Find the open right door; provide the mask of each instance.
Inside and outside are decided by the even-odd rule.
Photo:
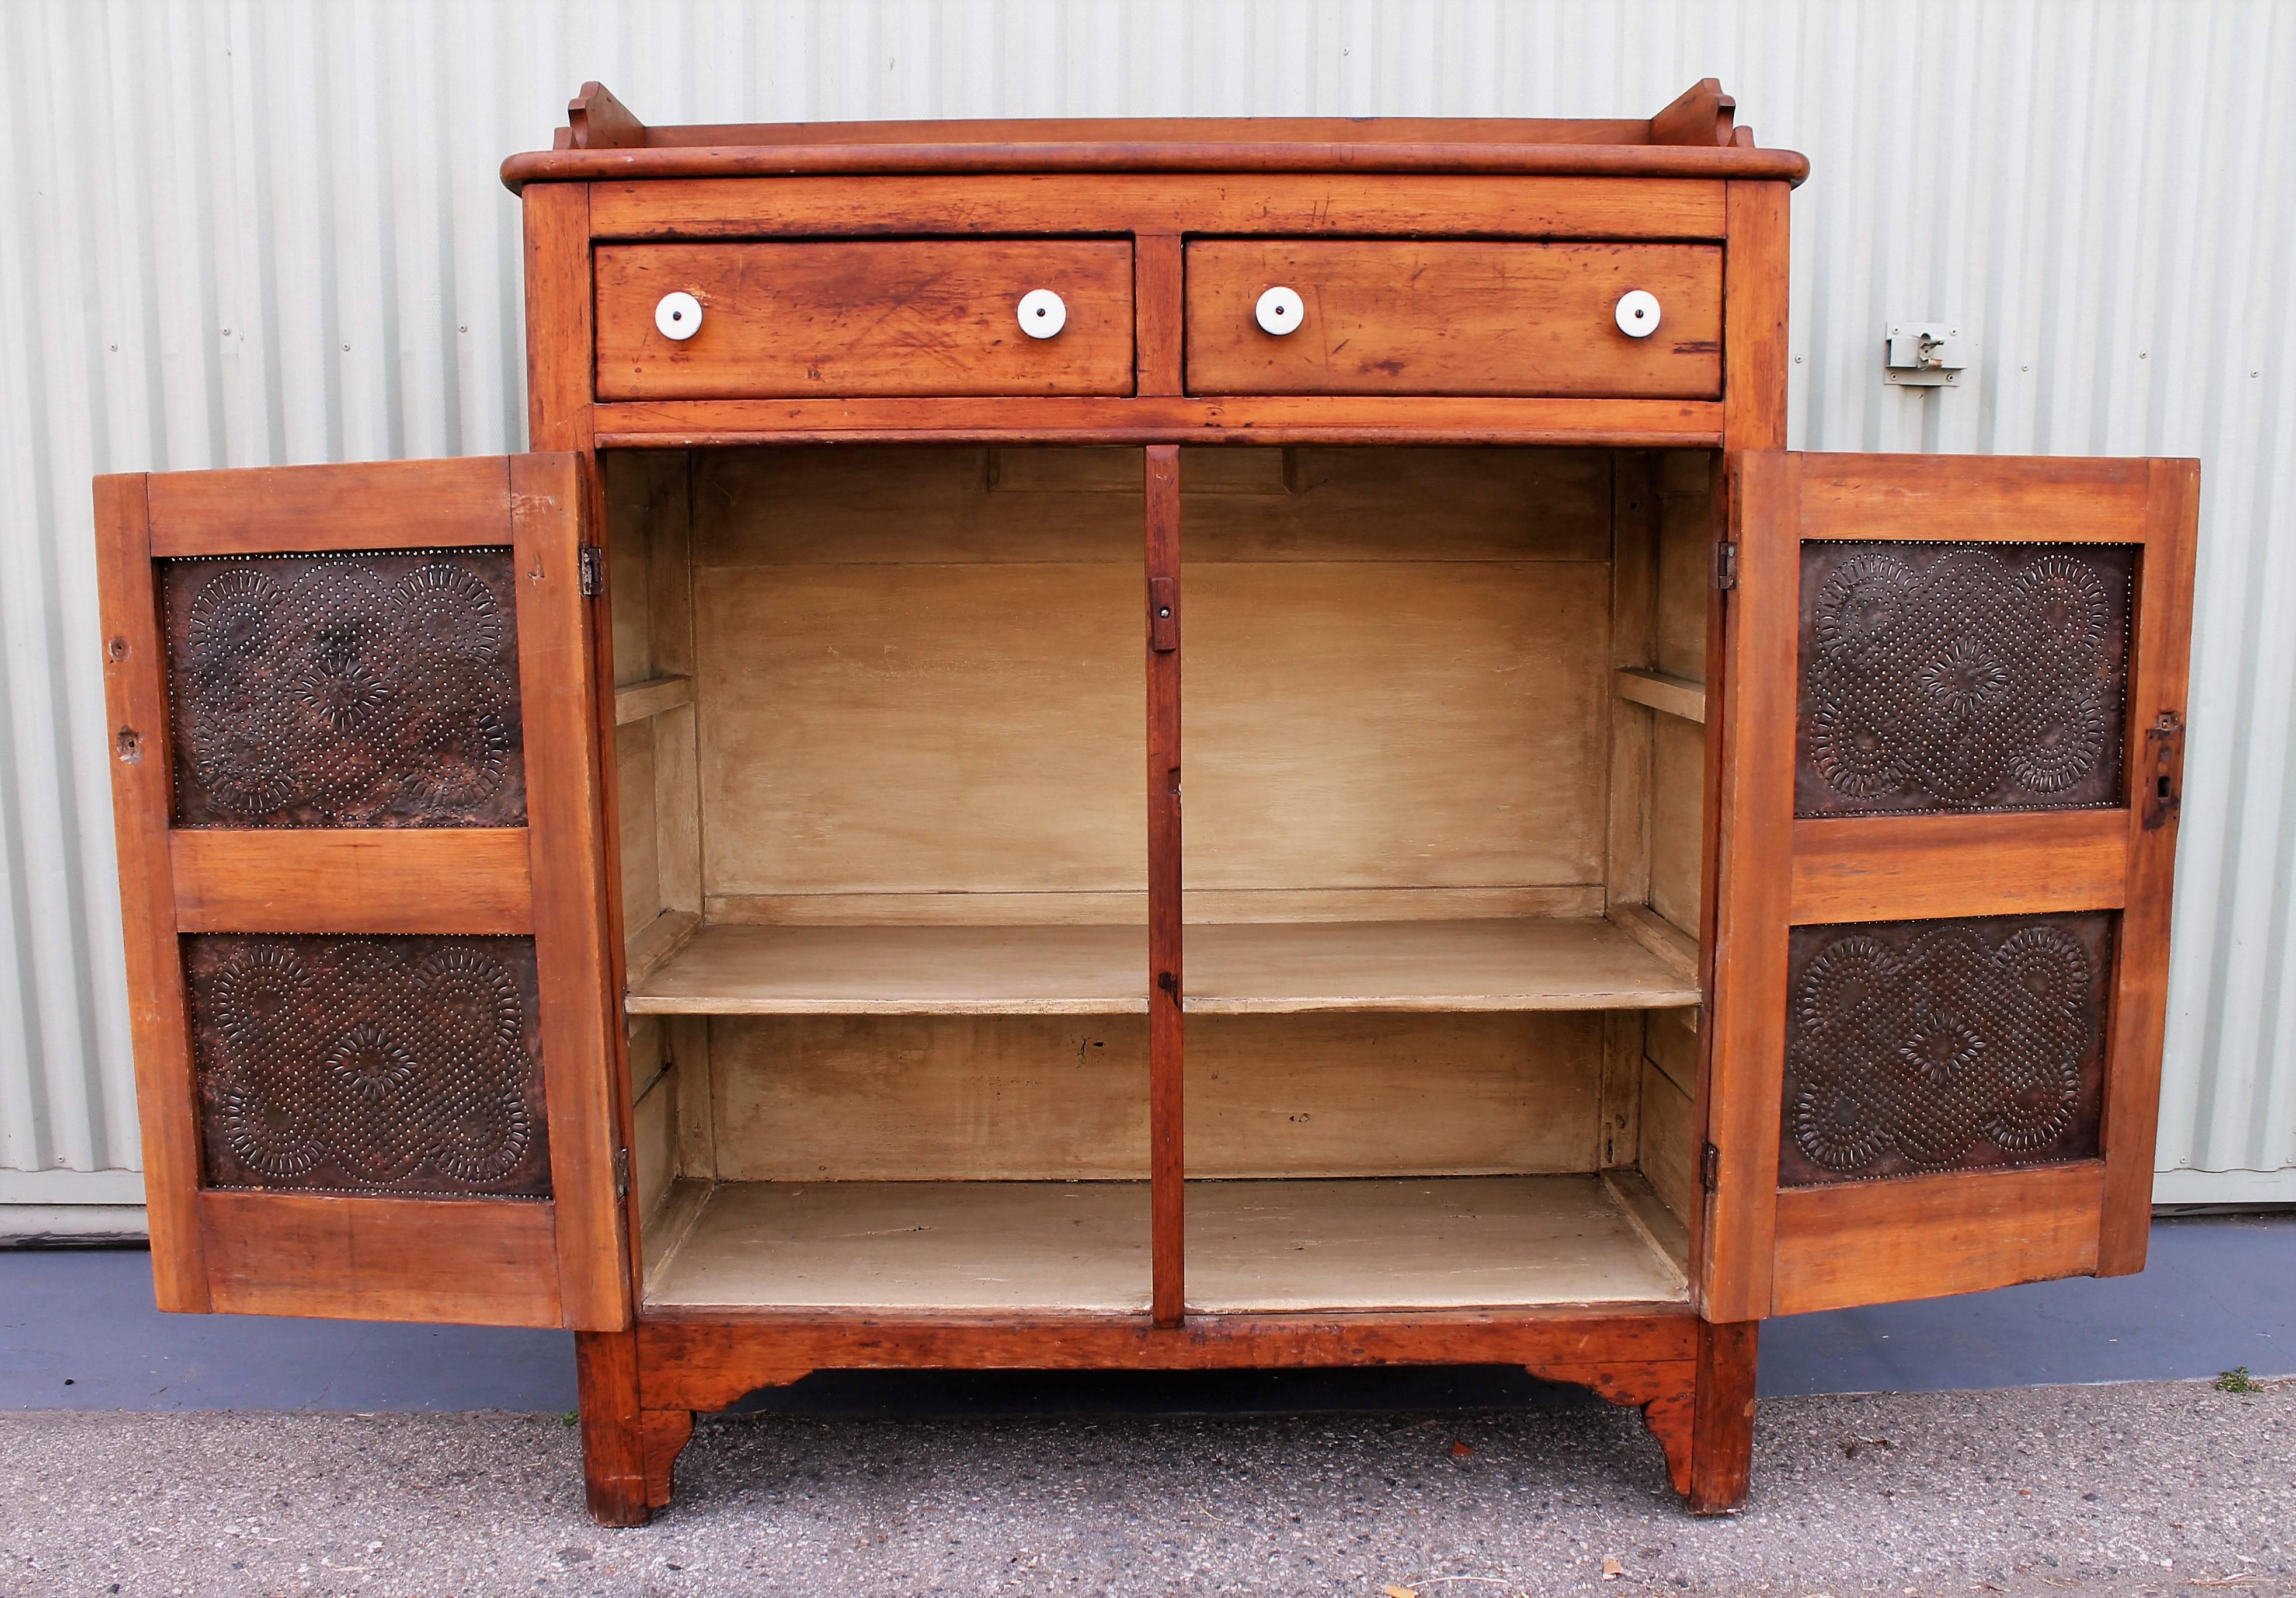
[[[2171,883],[2181,772],[2199,471],[2192,461],[1747,453],[1731,458],[1718,743],[1702,1286],[1705,1317],[1726,1321],[1966,1291],[2033,1280],[2140,1270],[2146,1246],[2164,1020]]]

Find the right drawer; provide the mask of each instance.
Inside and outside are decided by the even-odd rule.
[[[1313,241],[1209,239],[1186,245],[1185,386],[1196,394],[1551,396],[1715,399],[1721,396],[1722,249],[1719,245],[1439,241]],[[1655,330],[1639,337],[1621,329],[1620,300],[1637,290],[1656,301]],[[1629,303],[1627,322],[1653,319],[1646,300]],[[1267,306],[1272,332],[1259,319],[1262,297],[1288,288]]]

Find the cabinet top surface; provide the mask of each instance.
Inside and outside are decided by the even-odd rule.
[[[597,83],[585,84],[551,150],[514,154],[502,165],[503,180],[514,193],[531,182],[783,176],[806,173],[946,173],[1092,171],[1286,171],[1433,172],[1803,180],[1809,163],[1798,152],[1758,147],[1750,130],[1734,124],[1734,102],[1707,78],[1651,118],[1607,119],[1378,118],[1073,119],[646,126]]]

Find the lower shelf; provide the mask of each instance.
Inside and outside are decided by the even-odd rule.
[[[1147,1183],[939,1182],[737,1183],[718,1183],[649,1282],[649,1304],[828,1308],[1145,1312],[1149,1304],[1150,1209]]]
[[[1684,1301],[1685,1282],[1597,1176],[1203,1182],[1188,1189],[1187,1303],[1211,1312],[1474,1308],[1567,1303]]]
[[[646,1301],[654,1306],[1143,1314],[1149,1306],[1150,1238],[1146,1183],[726,1183],[713,1189],[652,1275]],[[1573,1303],[1683,1303],[1684,1278],[1601,1176],[1568,1176],[1201,1182],[1187,1190],[1187,1305],[1196,1312],[1471,1308]]]

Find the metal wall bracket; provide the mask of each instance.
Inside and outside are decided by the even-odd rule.
[[[1898,386],[1935,387],[1956,386],[1964,365],[1958,348],[1959,329],[1942,323],[1892,322],[1885,325],[1884,383]]]

